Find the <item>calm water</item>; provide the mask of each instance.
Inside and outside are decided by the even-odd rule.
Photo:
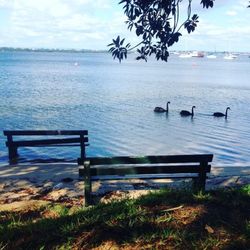
[[[214,165],[219,166],[233,166],[237,165],[250,166],[250,69],[250,59],[243,56],[233,61],[227,61],[219,57],[215,60],[202,58],[183,59],[172,56],[167,64],[153,61],[147,63],[135,61],[133,56],[121,64],[112,60],[111,55],[101,54],[53,53],[23,52],[6,53],[0,52],[0,131],[0,164],[7,164],[7,151],[2,129],[85,129],[89,130],[90,145],[87,151],[87,155],[135,155],[158,154],[211,153],[215,154]],[[63,158],[69,161],[79,156],[79,148],[25,148],[20,150],[24,161],[40,158]],[[163,114],[155,114],[153,110],[155,106],[165,106],[166,101],[171,101],[169,116]],[[180,117],[179,111],[183,109],[190,110],[192,105],[196,106],[194,119]],[[211,114],[216,111],[224,112],[227,106],[232,107],[227,120],[223,118],[214,118]]]

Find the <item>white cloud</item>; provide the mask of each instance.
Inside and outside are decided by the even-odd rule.
[[[238,13],[236,11],[230,10],[232,11],[228,11],[227,10],[226,15],[231,16],[236,16]]]
[[[32,46],[31,42],[34,43],[34,39],[28,39],[37,37],[41,41],[46,40],[51,42],[51,46],[54,47],[55,43],[63,47],[67,43],[70,48],[72,42],[78,42],[80,47],[81,40],[83,42],[83,46],[87,44],[86,41],[88,38],[88,47],[91,48],[92,44],[91,39],[97,40],[99,41],[106,38],[107,40],[102,42],[102,46],[108,43],[112,37],[111,34],[113,30],[109,28],[112,27],[113,20],[111,18],[112,16],[112,0],[98,0],[94,1],[90,0],[72,0],[70,1],[64,0],[0,0],[0,6],[4,6],[9,8],[10,16],[9,18],[8,29],[0,28],[1,41],[0,46],[4,46],[9,45],[6,43],[12,43],[18,39],[20,42],[20,46]],[[59,35],[64,37],[64,41],[58,40]],[[45,42],[41,42],[41,48]],[[110,34],[110,38],[108,39],[108,34]],[[47,37],[52,38],[47,40]],[[27,45],[22,45],[26,42]],[[109,8],[111,12],[109,13]]]
[[[133,31],[129,32],[124,22],[126,19],[122,9],[122,5],[118,6],[119,1],[109,0],[8,0],[0,0],[0,15],[3,8],[8,8],[8,12],[9,18],[5,25],[0,26],[0,46],[35,47],[87,48],[100,49],[105,49],[112,39],[118,35],[128,38],[126,41],[135,44],[139,41]],[[202,8],[200,4],[195,5],[198,14],[201,18],[197,29],[194,34],[187,36],[191,44],[204,47],[208,40],[217,40],[218,43],[227,39],[239,39],[243,40],[249,37],[250,32],[246,25],[249,21],[250,10],[245,7],[248,5],[248,0],[216,0],[215,8],[207,10]],[[183,31],[183,37],[180,42],[180,46],[183,46],[182,42],[187,32]],[[182,12],[185,14],[180,17],[186,18],[186,12]]]
[[[1,9],[3,7],[9,7],[13,5],[13,1],[15,0],[0,0],[0,5]]]

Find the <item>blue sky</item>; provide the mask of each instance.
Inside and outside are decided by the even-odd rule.
[[[0,0],[0,47],[6,46],[10,47],[49,48],[100,49],[107,49],[106,45],[110,43],[111,39],[119,35],[126,37],[128,42],[134,44],[138,41],[136,36],[132,33],[128,31],[124,22],[126,18],[123,13],[122,6],[118,4],[119,0],[12,0]],[[193,12],[198,14],[200,18],[200,22],[197,30],[191,35],[186,34],[183,30],[183,35],[179,43],[170,49],[177,50],[234,51],[250,52],[250,8],[245,8],[248,4],[249,0],[215,0],[215,8],[207,10],[202,8],[200,4],[200,0],[193,0],[194,4],[193,8]],[[183,4],[187,3],[187,0],[183,0]]]

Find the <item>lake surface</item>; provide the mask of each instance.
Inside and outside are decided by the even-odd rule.
[[[242,56],[232,61],[227,61],[219,56],[215,59],[199,58],[180,58],[175,55],[171,56],[168,63],[159,62],[151,60],[147,63],[134,60],[135,56],[130,54],[130,59],[120,64],[108,54],[91,53],[0,52],[0,164],[6,164],[8,160],[7,150],[2,130],[33,129],[85,129],[89,131],[89,137],[90,145],[87,150],[87,155],[92,156],[166,154],[183,154],[214,153],[214,166],[250,166],[250,58]],[[79,148],[61,148],[24,148],[20,149],[22,161],[38,159],[58,158],[68,160],[72,160],[79,156]],[[166,101],[171,101],[169,114],[157,114],[153,112],[155,105],[165,107]],[[184,118],[179,115],[180,110],[184,109],[191,110],[192,105],[196,106],[194,118],[188,117]],[[228,118],[213,118],[212,113],[217,111],[224,112],[227,106],[231,107]]]

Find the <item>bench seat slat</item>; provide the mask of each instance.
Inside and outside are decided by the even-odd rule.
[[[18,147],[23,146],[31,146],[29,147],[42,145],[57,144],[72,143],[76,143],[78,142],[80,146],[80,138],[63,138],[61,139],[51,139],[33,140],[18,141],[10,142],[6,141],[6,146],[14,146]],[[88,138],[84,138],[84,142],[88,142]]]
[[[14,136],[23,136],[27,135],[31,136],[48,135],[88,135],[88,131],[86,130],[16,130],[14,131],[10,130],[6,130],[4,131],[3,131],[5,136],[11,135]]]
[[[160,166],[154,165],[156,166],[149,165],[151,166],[141,166],[121,167],[114,168],[110,167],[109,168],[105,167],[101,168],[103,167],[96,168],[92,166],[90,169],[90,172],[91,176],[104,175],[132,175],[151,174],[155,174],[186,173],[199,173],[200,171],[200,166],[198,165],[183,165],[169,166],[171,165]],[[209,173],[211,169],[211,165],[209,165],[203,170],[207,173]]]
[[[91,157],[85,160],[89,160],[91,165],[102,165],[123,164],[139,164],[166,163],[182,163],[203,162],[211,162],[213,158],[213,154],[201,154],[199,155],[176,155],[163,156],[161,155],[157,156],[153,156],[131,157],[127,156],[115,157]]]
[[[122,180],[132,180],[130,179],[139,180],[144,180],[151,179],[155,180],[166,179],[179,179],[194,178],[198,178],[197,174],[174,174],[176,175],[170,174],[162,174],[152,175],[148,175],[144,174],[146,175],[127,175],[123,176],[113,175],[108,175],[102,176],[104,175],[93,176],[91,177],[91,181],[97,181]]]
[[[44,146],[49,147],[69,147],[67,146],[74,147],[78,147],[81,145],[79,144],[75,144],[66,143],[62,144],[55,144],[47,145],[43,146],[45,145],[40,145],[26,146],[27,147],[46,147]],[[87,146],[87,144],[84,145]]]

